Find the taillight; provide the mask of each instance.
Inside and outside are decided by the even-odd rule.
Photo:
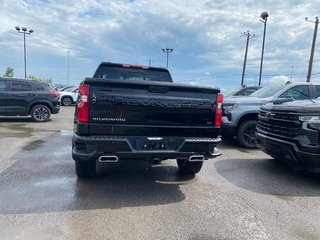
[[[89,85],[87,84],[81,84],[79,87],[79,99],[77,107],[78,122],[88,122],[89,120]]]
[[[223,98],[224,98],[223,94],[219,93],[217,95],[217,102],[215,114],[214,126],[219,127],[221,126],[222,122],[222,115],[223,115],[221,107],[222,107]]]
[[[55,98],[60,96],[61,95],[57,92],[49,92],[50,95]]]

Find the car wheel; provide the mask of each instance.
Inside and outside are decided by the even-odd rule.
[[[190,162],[186,159],[177,159],[177,163],[180,173],[189,175],[191,174],[193,175],[197,173],[201,170],[203,163],[203,161]]]
[[[65,106],[70,106],[72,103],[73,102],[71,98],[69,97],[64,97],[62,100],[62,105]]]
[[[257,121],[255,120],[249,120],[244,122],[240,125],[240,126],[237,132],[237,141],[242,147],[252,149],[257,148],[255,140],[255,131],[257,123]]]
[[[91,178],[95,176],[96,174],[96,162],[94,161],[87,161],[83,162],[75,162],[75,169],[76,175],[80,178]]]
[[[49,120],[51,115],[50,109],[47,106],[43,105],[35,105],[31,110],[31,116],[34,121],[39,122],[44,122]]]

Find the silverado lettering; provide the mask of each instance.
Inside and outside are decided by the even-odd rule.
[[[175,108],[189,108],[206,109],[211,108],[212,104],[210,101],[197,101],[193,100],[193,101],[180,100],[152,99],[151,98],[147,99],[143,99],[136,97],[132,97],[110,96],[102,96],[101,95],[100,100],[102,104],[113,105],[119,105],[140,106],[150,106],[154,107]]]

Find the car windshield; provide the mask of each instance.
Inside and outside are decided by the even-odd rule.
[[[270,97],[274,95],[279,91],[286,87],[286,85],[282,85],[278,84],[276,85],[272,85],[264,87],[251,94],[250,96],[261,98],[263,98]]]
[[[222,92],[225,97],[232,96],[238,91],[242,88],[240,87],[236,87],[238,88],[233,88],[227,89],[223,91]]]

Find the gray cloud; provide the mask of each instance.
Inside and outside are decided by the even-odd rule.
[[[173,47],[174,51],[169,58],[169,66],[175,80],[179,82],[186,82],[225,87],[240,84],[245,44],[245,37],[240,37],[247,29],[258,36],[250,40],[246,73],[246,81],[252,84],[256,83],[258,78],[263,30],[263,25],[258,19],[261,12],[268,11],[270,16],[268,20],[263,73],[264,84],[271,83],[275,79],[283,79],[293,77],[305,81],[314,25],[304,20],[307,15],[313,21],[320,6],[320,0],[313,0],[308,2],[298,1],[240,1],[230,0],[218,1],[192,0],[164,1],[146,0],[124,1],[73,0],[67,1],[13,0],[0,2],[0,13],[2,17],[0,32],[3,37],[0,43],[0,71],[3,72],[7,66],[14,67],[16,76],[23,76],[22,48],[23,40],[14,30],[14,26],[26,26],[34,29],[35,33],[27,37],[28,55],[28,73],[45,78],[50,78],[57,82],[66,82],[66,52],[70,50],[70,77],[74,83],[79,83],[84,77],[91,76],[97,64],[102,61],[148,64],[149,58],[154,66],[165,66],[166,62],[165,54],[161,51],[161,47]],[[320,71],[319,47],[315,54],[314,69],[315,79]]]

